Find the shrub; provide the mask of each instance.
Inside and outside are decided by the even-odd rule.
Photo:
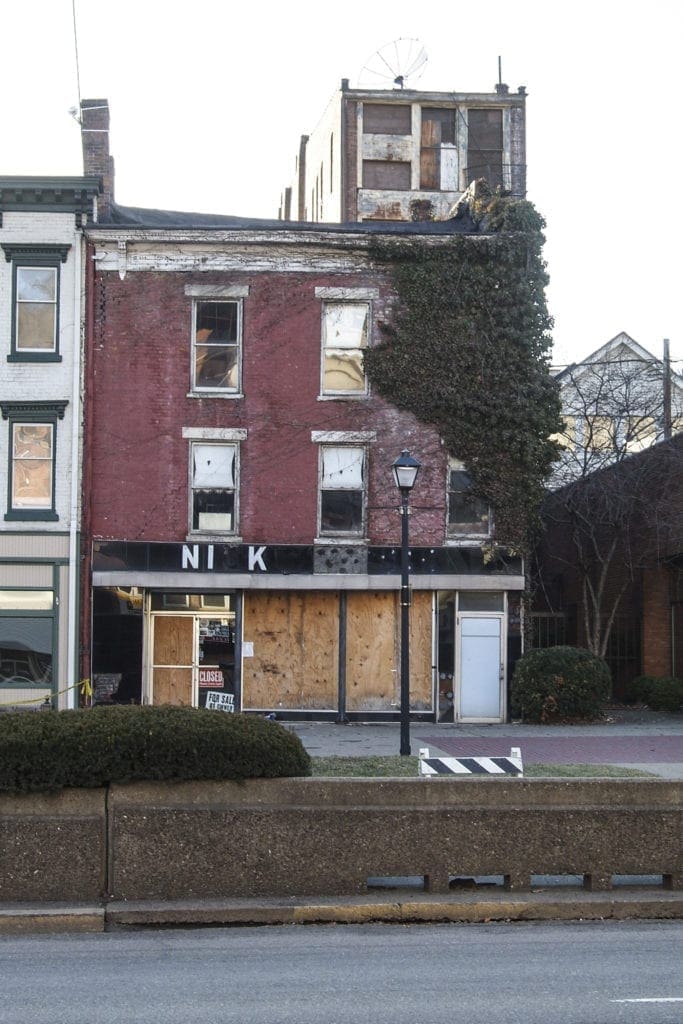
[[[512,714],[531,721],[546,722],[594,717],[611,694],[611,675],[604,660],[585,649],[559,646],[548,648],[531,650],[518,661],[513,676],[511,692]]]
[[[627,701],[647,703],[651,683],[654,681],[655,677],[642,675],[634,678],[626,685],[625,696]]]
[[[683,680],[671,677],[638,676],[629,684],[628,693],[630,699],[644,701],[652,710],[675,714],[680,711],[683,704]]]
[[[173,706],[116,706],[57,712],[11,712],[0,714],[0,790],[15,792],[58,790],[65,787],[98,787],[113,782],[152,780],[244,779],[310,775],[310,759],[298,737],[275,722],[257,717]]]

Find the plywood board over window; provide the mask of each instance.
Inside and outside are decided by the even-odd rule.
[[[363,134],[411,135],[411,105],[387,104],[379,104],[363,103]]]
[[[369,189],[396,190],[409,190],[411,186],[411,163],[400,161],[363,160],[363,187]]]
[[[272,592],[244,594],[244,641],[253,643],[253,657],[244,657],[242,665],[243,709],[332,710],[337,708],[338,690],[338,640],[339,598],[335,592]]]
[[[400,611],[397,593],[392,592],[356,592],[348,594],[347,621],[347,711],[352,712],[384,712],[397,711],[400,705]],[[410,705],[413,710],[423,710],[432,708],[432,598],[429,592],[413,593],[410,627]]]
[[[192,669],[194,646],[193,619],[189,617],[173,616],[154,616],[153,661],[153,704],[169,704],[192,705]]]

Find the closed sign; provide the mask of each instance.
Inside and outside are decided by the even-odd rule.
[[[198,670],[198,684],[200,688],[223,686],[224,680],[222,670],[217,666],[200,666]]]

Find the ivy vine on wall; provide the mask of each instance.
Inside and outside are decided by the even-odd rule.
[[[549,438],[560,429],[558,390],[548,371],[552,321],[546,308],[545,289],[548,279],[542,255],[544,222],[530,202],[490,194],[469,199],[468,212],[479,234],[373,240],[371,254],[375,263],[390,269],[398,301],[391,322],[380,325],[381,341],[366,352],[365,367],[373,389],[399,408],[408,410],[439,432],[449,453],[465,463],[472,479],[474,494],[487,500],[495,511],[496,543],[524,549],[536,517],[546,479],[558,448]]]

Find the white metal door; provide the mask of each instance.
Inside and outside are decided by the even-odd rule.
[[[458,617],[457,719],[468,721],[504,721],[503,689],[504,669],[503,646],[503,617],[495,615],[470,615],[460,613]]]

